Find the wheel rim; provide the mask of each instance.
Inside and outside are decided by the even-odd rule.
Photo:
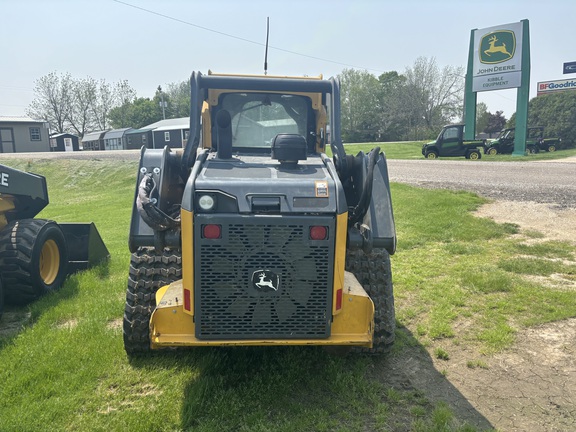
[[[479,159],[478,158],[478,153],[474,152],[470,154],[470,159],[475,160]]]
[[[495,148],[491,148],[490,150],[489,148],[488,154],[492,155],[496,155],[497,154],[497,150]]]
[[[554,152],[556,150],[555,146],[550,146],[549,148],[549,152]]]
[[[43,281],[47,286],[53,283],[58,275],[60,264],[60,252],[58,246],[54,240],[50,239],[45,242],[42,248],[40,256],[40,275]]]
[[[436,154],[432,152],[428,154],[427,157],[429,159],[436,159]]]

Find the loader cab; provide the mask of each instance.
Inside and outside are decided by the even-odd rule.
[[[275,137],[286,134],[298,139],[298,143],[305,142],[305,152],[310,155],[324,153],[327,142],[325,132],[329,123],[328,116],[327,95],[319,92],[292,92],[288,90],[271,89],[267,91],[242,89],[236,82],[228,88],[208,88],[201,103],[200,147],[218,152],[219,157],[229,158],[234,154],[271,154]],[[226,79],[226,76],[214,76],[215,78]]]

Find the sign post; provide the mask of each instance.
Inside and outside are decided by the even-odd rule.
[[[526,138],[530,72],[529,35],[528,19],[519,22],[472,31],[471,35],[465,91],[465,139],[475,139],[476,101],[476,93],[480,91],[488,91],[512,88],[518,88],[514,155],[524,155]]]
[[[518,88],[517,93],[516,124],[514,147],[513,155],[525,155],[526,151],[526,144],[528,121],[529,88],[530,76],[530,63],[529,36],[528,20],[522,20],[523,28],[523,47],[528,47],[522,55],[522,66],[521,79],[522,85]]]
[[[474,140],[476,133],[476,115],[477,95],[475,91],[473,91],[472,80],[472,73],[474,61],[474,29],[471,33],[468,64],[467,71],[465,78],[465,87],[464,110],[465,127],[464,134],[464,139],[469,140]]]

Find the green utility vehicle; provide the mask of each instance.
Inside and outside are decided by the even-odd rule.
[[[426,159],[435,159],[439,157],[459,157],[463,156],[469,159],[476,160],[481,158],[481,149],[485,144],[485,140],[463,140],[465,124],[446,125],[440,133],[435,141],[423,145],[422,153]]]
[[[563,148],[561,138],[556,137],[548,138],[544,138],[544,127],[537,127],[529,129],[534,129],[534,132],[537,139],[536,145],[540,151],[554,152],[555,151]]]
[[[557,149],[561,141],[559,138],[543,138],[544,127],[531,127],[527,129],[526,151],[531,154],[534,154],[540,151],[548,151],[552,152]],[[508,128],[502,130],[497,138],[488,142],[485,147],[485,153],[490,155],[503,154],[511,154],[514,150],[515,128]]]

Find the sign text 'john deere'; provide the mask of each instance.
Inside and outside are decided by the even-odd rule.
[[[512,23],[500,26],[487,28],[474,31],[474,45],[473,92],[495,90],[518,87],[521,85],[522,23]]]

